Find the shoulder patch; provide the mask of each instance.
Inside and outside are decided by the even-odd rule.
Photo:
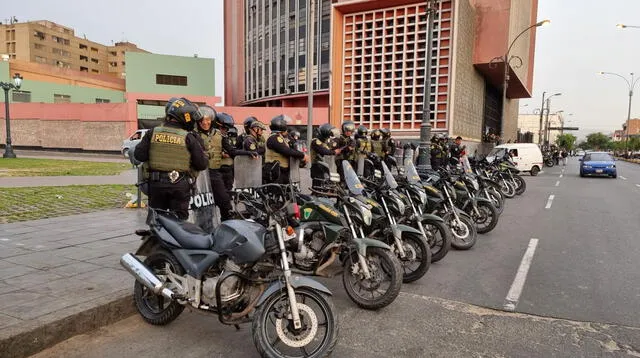
[[[315,140],[316,145],[322,145],[322,141],[318,139]]]
[[[278,135],[277,140],[279,143],[284,143],[284,139],[280,136],[279,137]]]
[[[249,147],[249,149],[253,151],[256,150],[256,146],[255,143],[251,143]]]

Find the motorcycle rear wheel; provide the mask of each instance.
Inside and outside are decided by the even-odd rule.
[[[261,357],[310,357],[317,358],[330,356],[337,342],[339,328],[336,310],[330,297],[318,291],[305,287],[294,289],[303,327],[297,331],[293,327],[293,323],[288,317],[290,306],[287,290],[278,291],[270,296],[256,311],[252,324],[252,335],[255,346]]]
[[[371,279],[366,279],[361,271],[357,252],[354,252],[347,256],[344,263],[343,284],[347,294],[354,303],[363,308],[372,310],[376,310],[389,305],[395,300],[399,293],[401,288],[403,277],[402,275],[403,271],[401,264],[397,257],[389,250],[377,247],[368,247],[365,260],[371,274]],[[382,291],[378,297],[375,297],[375,293],[379,293]],[[383,280],[389,281],[383,285]]]
[[[514,179],[518,185],[517,184],[516,191],[516,195],[522,195],[526,190],[526,181],[519,175],[514,175]]]
[[[134,283],[134,292],[133,296],[135,305],[139,313],[146,322],[153,325],[165,325],[176,319],[184,310],[184,306],[173,300],[170,300],[161,295],[156,295],[149,289],[137,281]],[[144,264],[162,280],[166,275],[167,268],[173,273],[180,276],[184,275],[184,270],[175,257],[170,253],[164,250],[160,250],[152,253],[144,260]]]

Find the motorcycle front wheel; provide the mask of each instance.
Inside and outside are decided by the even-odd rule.
[[[358,257],[358,253],[354,251],[347,256],[344,262],[343,283],[347,294],[351,300],[361,307],[366,309],[375,310],[389,305],[395,300],[400,291],[403,279],[403,270],[400,262],[396,256],[389,250],[377,247],[368,247],[365,259],[371,277],[367,279],[362,271]]]
[[[433,263],[442,260],[448,253],[451,247],[452,236],[451,231],[444,222],[427,220],[423,220],[422,223],[427,236],[431,251],[431,262]]]
[[[307,357],[317,358],[329,356],[335,347],[338,335],[337,315],[331,299],[326,295],[310,288],[303,287],[295,289],[296,299],[302,325],[300,329],[295,329],[291,317],[290,301],[286,290],[276,292],[269,297],[257,310],[252,323],[252,335],[255,346],[261,357],[284,357],[288,358]]]
[[[459,250],[467,250],[474,246],[477,240],[477,231],[474,221],[466,214],[458,213],[459,223],[456,220],[455,216],[451,213],[447,213],[443,218],[451,230],[452,234],[452,247]]]
[[[516,190],[516,195],[522,195],[526,190],[526,181],[519,175],[514,175],[514,179],[517,185]]]
[[[405,253],[405,259],[398,257],[401,263],[403,271],[403,283],[407,283],[415,281],[424,276],[428,270],[430,266],[432,258],[432,253],[426,240],[422,235],[409,232],[404,232],[402,235],[402,242]]]
[[[473,218],[476,225],[477,231],[480,234],[484,234],[489,232],[493,230],[496,226],[498,222],[499,216],[497,210],[490,202],[481,201],[477,203],[479,215],[472,211],[471,217]]]

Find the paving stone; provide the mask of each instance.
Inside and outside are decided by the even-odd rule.
[[[11,241],[10,243],[15,245],[21,248],[26,249],[31,251],[35,251],[52,250],[62,248],[68,246],[67,244],[61,243],[54,241],[50,241],[48,237],[41,237],[37,238],[33,238],[17,241]],[[20,243],[22,245],[16,245]]]
[[[41,295],[36,299],[25,302],[13,306],[6,311],[12,316],[24,320],[30,320],[56,311],[68,307],[91,300],[93,297],[87,295],[77,296],[70,296],[64,299],[60,299],[55,297],[45,295]]]
[[[4,244],[0,245],[0,259],[4,259],[9,258],[18,257],[21,255],[29,254],[31,252],[29,251],[24,249],[16,246],[12,246]]]
[[[120,264],[120,259],[122,255],[128,252],[124,250],[124,252],[103,257],[95,259],[85,261],[100,266],[121,270],[125,270]]]
[[[66,258],[62,257],[53,255],[49,252],[31,252],[23,255],[4,258],[4,260],[10,262],[23,265],[26,265],[37,269],[44,270],[63,265],[70,263],[73,260]]]
[[[23,275],[5,279],[4,282],[7,284],[17,288],[24,289],[28,289],[42,285],[54,281],[60,280],[63,276],[54,273],[41,271],[35,271]]]
[[[80,274],[97,270],[103,268],[102,266],[86,262],[78,261],[74,261],[73,263],[53,268],[47,271],[58,275],[66,277],[71,277],[76,276]]]
[[[23,320],[7,315],[0,313],[0,329],[3,329],[10,326],[23,322]]]
[[[11,307],[30,301],[32,301],[40,298],[44,295],[38,293],[27,290],[20,289],[15,291],[9,292],[0,292],[0,312],[3,312],[7,314],[11,314]]]
[[[0,279],[5,280],[11,278],[21,276],[33,272],[37,271],[37,269],[28,266],[17,264],[2,260],[0,260]]]
[[[50,251],[54,255],[64,257],[76,260],[85,260],[93,258],[103,257],[109,255],[103,251],[86,248],[76,246],[72,246]]]

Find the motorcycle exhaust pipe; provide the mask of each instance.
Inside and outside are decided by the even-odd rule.
[[[159,278],[135,256],[133,254],[127,253],[121,257],[120,264],[132,275],[136,278],[136,280],[152,291],[157,295],[161,295],[169,299],[174,299],[174,292],[163,286],[163,284]]]

